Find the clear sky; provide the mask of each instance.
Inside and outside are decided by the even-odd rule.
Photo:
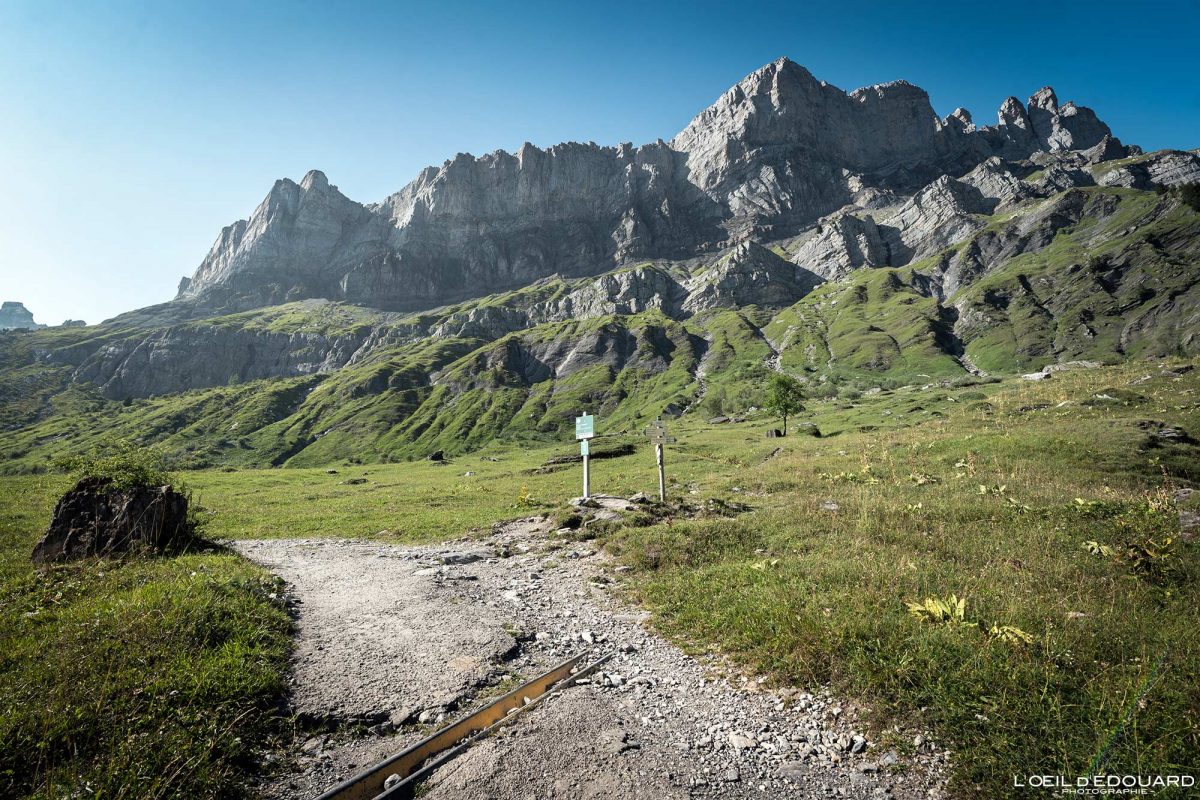
[[[94,321],[172,297],[180,277],[195,270],[222,226],[249,214],[277,179],[319,168],[352,199],[376,202],[405,184],[422,168],[455,155],[577,140],[610,144],[668,139],[742,76],[784,54],[844,90],[901,78],[926,88],[939,115],[961,105],[989,125],[1006,95],[1024,98],[1049,83],[1061,98],[1092,106],[1125,142],[1149,148],[1200,146],[1200,0],[1168,2],[882,2],[582,2],[296,2],[0,0],[0,300],[23,300],[39,321],[56,324],[68,317]]]

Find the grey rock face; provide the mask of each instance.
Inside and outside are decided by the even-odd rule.
[[[1044,87],[1029,98],[1028,107],[1028,117],[1038,148],[1052,152],[1071,150],[1086,150],[1093,147],[1106,138],[1111,138],[1111,130],[1099,119],[1091,109],[1079,107],[1070,101],[1060,108],[1054,90],[1050,87]]]
[[[900,264],[921,259],[955,242],[959,241],[985,225],[980,216],[990,212],[991,204],[977,188],[944,175],[920,191],[894,214],[883,221],[887,231],[885,238],[894,264]]]
[[[824,219],[819,223],[816,234],[803,243],[791,258],[794,262],[828,280],[839,280],[858,268],[887,266],[891,264],[891,249],[884,233],[870,215],[857,216],[849,213],[840,213]]]
[[[1095,180],[1090,173],[1081,169],[1054,163],[1045,168],[1042,175],[1032,183],[1040,193],[1047,195],[1078,187],[1095,185]]]
[[[1013,174],[1006,163],[998,157],[991,157],[961,178],[962,182],[978,190],[985,199],[994,201],[991,211],[1028,199],[1036,194],[1034,188]]]
[[[1173,186],[1185,183],[1200,182],[1200,155],[1193,151],[1163,150],[1141,156],[1129,162],[1110,167],[1100,166],[1094,169],[1097,184],[1107,186],[1119,186],[1142,189],[1149,189],[1156,185]]]
[[[94,383],[109,398],[143,397],[271,377],[288,377],[325,372],[345,366],[364,343],[366,335],[330,336],[300,333],[278,333],[217,326],[187,325],[157,330],[140,337],[132,337],[92,350],[77,352],[67,350],[53,353],[54,360],[69,362],[77,358],[75,380]]]
[[[657,309],[673,314],[682,304],[683,287],[664,270],[643,266],[615,273],[609,273],[573,291],[557,304],[552,317],[557,319],[578,318],[590,318],[612,314],[632,314],[651,309]]]
[[[4,301],[0,308],[0,330],[25,329],[35,329],[47,326],[35,323],[32,313],[27,310],[21,302],[9,301]]]
[[[309,172],[299,184],[281,179],[251,217],[225,228],[194,275],[180,283],[178,311],[185,314],[240,310],[308,297],[348,300],[386,309],[417,310],[524,285],[556,273],[568,277],[597,275],[638,260],[683,259],[722,249],[746,236],[766,240],[799,233],[818,219],[852,203],[862,208],[880,208],[945,174],[962,175],[994,155],[1023,160],[1032,154],[1100,147],[1095,158],[1112,158],[1126,152],[1091,111],[1068,103],[1060,107],[1052,89],[1032,96],[1028,110],[1012,97],[1002,106],[997,127],[978,127],[964,108],[939,121],[924,90],[900,80],[845,93],[784,58],[747,76],[671,140],[638,147],[565,144],[543,150],[526,143],[515,155],[500,151],[478,158],[464,154],[421,173],[413,182],[381,203],[364,206],[345,197],[318,172]]]
[[[660,328],[648,327],[634,330],[613,324],[606,324],[591,332],[546,341],[524,336],[506,337],[488,350],[477,355],[475,362],[464,369],[451,374],[433,376],[432,383],[460,392],[476,388],[493,388],[498,385],[529,386],[551,378],[562,379],[586,369],[606,368],[613,374],[629,367],[640,368],[651,374],[662,372],[670,365],[672,354],[679,345]]]
[[[695,277],[687,286],[689,294],[683,305],[685,310],[692,312],[719,307],[734,307],[753,304],[765,306],[785,306],[797,301],[821,282],[821,278],[808,270],[790,262],[760,245],[748,241],[740,244]]]

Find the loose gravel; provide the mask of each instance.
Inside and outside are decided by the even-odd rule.
[[[615,654],[591,680],[556,694],[434,774],[424,797],[500,800],[532,798],[887,798],[940,798],[948,753],[934,746],[927,733],[893,731],[888,739],[903,748],[873,742],[851,705],[821,689],[769,688],[759,679],[739,674],[718,659],[688,655],[647,628],[648,615],[628,606],[611,591],[621,575],[604,555],[537,517],[497,525],[488,536],[419,548],[360,542],[289,540],[240,542],[235,547],[288,580],[299,623],[292,703],[296,712],[333,730],[299,738],[291,752],[268,755],[275,772],[264,791],[271,798],[311,797],[425,736],[442,722],[473,710],[513,681],[528,679],[581,650]],[[598,512],[623,509],[625,501],[609,499]]]

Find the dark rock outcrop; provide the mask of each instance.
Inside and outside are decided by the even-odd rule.
[[[194,534],[187,515],[188,499],[170,486],[115,489],[108,479],[84,478],[58,501],[48,531],[33,548],[32,561],[37,564],[59,563],[92,557],[104,557],[174,548],[187,543]]]

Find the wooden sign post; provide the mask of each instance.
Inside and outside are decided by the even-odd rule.
[[[656,461],[658,476],[660,502],[666,503],[666,489],[664,455],[664,445],[676,441],[674,437],[668,436],[665,426],[660,416],[646,428],[645,433],[655,445]]]
[[[590,496],[590,469],[589,458],[590,454],[589,439],[594,437],[594,415],[584,414],[576,418],[576,437],[580,442],[580,449],[583,465],[583,491],[582,496],[586,501]]]

